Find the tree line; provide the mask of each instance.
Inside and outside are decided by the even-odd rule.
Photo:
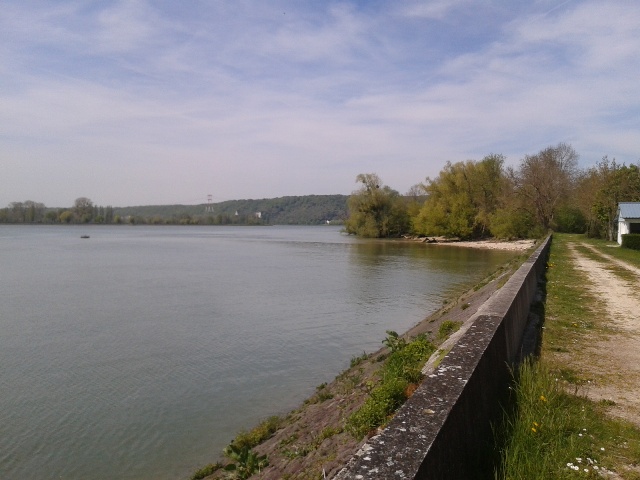
[[[383,184],[376,173],[361,174],[355,179],[361,186],[348,199],[349,215],[344,227],[348,233],[366,237],[390,237],[408,234],[422,236],[440,236],[473,239],[491,237],[506,239],[542,237],[550,230],[574,233],[584,233],[613,241],[618,203],[626,201],[640,201],[640,166],[620,164],[606,156],[592,168],[579,169],[577,152],[568,144],[560,143],[523,158],[517,167],[505,167],[505,156],[491,153],[479,161],[469,160],[455,163],[447,162],[437,177],[415,185],[404,195]]]
[[[347,216],[347,195],[306,195],[254,200],[233,200],[210,204],[188,205],[166,205],[123,207],[101,206],[95,205],[89,198],[83,197],[77,198],[71,208],[48,208],[42,203],[30,201],[10,203],[8,207],[0,209],[0,223],[62,223],[128,224],[215,225],[248,225],[281,224],[313,225],[331,223],[341,225]]]
[[[75,200],[73,207],[67,208],[48,208],[42,203],[29,200],[22,202],[11,202],[6,208],[0,209],[0,223],[15,223],[19,224],[28,223],[43,223],[50,224],[59,223],[63,224],[78,223],[118,223],[122,220],[115,214],[112,206],[102,206],[94,205],[92,201],[85,197],[80,197]]]

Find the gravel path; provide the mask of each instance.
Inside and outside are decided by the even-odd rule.
[[[615,406],[611,410],[612,414],[640,425],[640,357],[640,270],[603,253],[584,243],[571,243],[570,247],[572,258],[578,268],[583,271],[590,281],[586,288],[601,301],[607,313],[607,321],[614,330],[613,334],[604,338],[594,338],[586,352],[589,362],[588,371],[596,375],[596,380],[587,386],[586,395],[595,400],[605,400],[615,402]],[[612,263],[617,268],[622,268],[632,273],[632,279],[627,280],[612,272],[610,268]],[[600,260],[594,260],[582,254],[576,248],[577,244],[599,255]]]

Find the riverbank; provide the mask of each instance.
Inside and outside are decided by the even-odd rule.
[[[338,375],[332,382],[318,386],[314,395],[305,401],[301,407],[280,418],[272,418],[249,432],[242,432],[235,441],[244,443],[248,439],[257,439],[263,431],[265,438],[251,446],[258,456],[266,455],[269,465],[251,478],[272,479],[283,479],[330,478],[340,470],[368,437],[377,432],[373,431],[362,440],[357,440],[345,430],[346,421],[364,402],[379,381],[377,374],[389,352],[385,347],[372,354],[364,354],[352,359],[350,368]],[[446,341],[457,328],[462,332],[474,314],[528,256],[526,251],[481,282],[458,297],[444,303],[442,307],[409,330],[403,337],[408,339],[423,333],[437,347],[428,364],[434,367],[446,352]],[[223,478],[223,471],[218,471],[206,478]],[[192,478],[205,478],[204,474],[211,472],[202,470],[202,475]],[[413,392],[406,391],[408,396]]]
[[[510,241],[493,239],[487,239],[467,241],[442,237],[424,237],[406,236],[406,240],[433,245],[441,245],[463,247],[468,248],[487,249],[509,251],[526,251],[537,245],[537,240],[533,239],[515,240]]]
[[[480,240],[476,241],[469,241],[449,242],[444,244],[451,246],[455,246],[471,248],[500,250],[511,251],[526,251],[534,247],[538,241],[534,240],[522,240],[510,241],[488,240]]]

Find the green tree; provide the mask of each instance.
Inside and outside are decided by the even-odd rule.
[[[595,174],[599,176],[599,186],[592,205],[592,210],[605,233],[608,240],[613,242],[615,232],[618,202],[640,201],[640,167],[633,164],[629,166],[617,164],[614,158],[610,163],[606,155],[596,167]]]
[[[348,200],[349,216],[345,223],[345,230],[350,234],[355,234],[360,236],[376,238],[398,236],[409,230],[409,221],[406,203],[399,193],[387,186],[383,186],[380,177],[374,173],[360,174],[356,177],[356,182],[362,183],[362,187],[351,195]]]
[[[66,211],[61,212],[59,216],[59,219],[61,223],[70,223],[74,216],[73,212],[69,210],[64,210]]]
[[[455,163],[448,162],[436,178],[432,180],[427,178],[425,188],[427,198],[417,216],[413,220],[414,229],[419,233],[427,235],[440,235],[465,238],[483,237],[490,233],[491,216],[498,207],[504,186],[504,177],[503,170],[504,156],[492,154],[478,162],[471,160]]]

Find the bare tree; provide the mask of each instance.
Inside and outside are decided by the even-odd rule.
[[[549,147],[532,156],[527,156],[521,161],[520,168],[513,172],[513,179],[518,193],[523,199],[523,206],[536,220],[537,224],[545,230],[551,228],[556,211],[560,204],[571,195],[578,173],[578,155],[570,145],[561,143],[554,147]]]

